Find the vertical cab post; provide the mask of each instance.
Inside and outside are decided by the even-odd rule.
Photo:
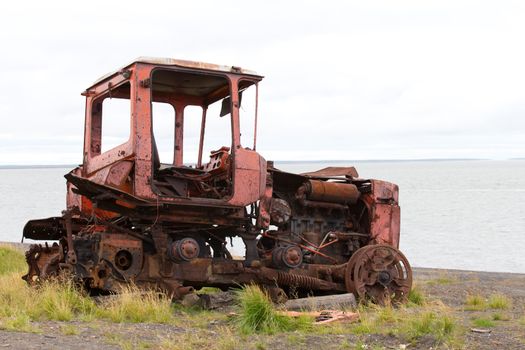
[[[208,106],[203,106],[201,124],[198,155],[197,163],[197,167],[200,168],[202,165],[202,157],[204,142],[205,131],[206,121],[207,110]]]
[[[139,197],[148,198],[157,196],[152,191],[150,186],[153,176],[152,161],[153,149],[151,111],[151,101],[150,84],[144,84],[140,82],[150,81],[152,67],[148,65],[137,63],[135,79],[132,85],[132,99],[131,104],[134,126],[133,141],[134,151],[136,155],[135,164],[134,195]]]
[[[175,139],[174,160],[173,162],[174,166],[182,166],[184,161],[183,156],[183,146],[184,124],[184,111],[186,106],[176,102],[175,107]]]

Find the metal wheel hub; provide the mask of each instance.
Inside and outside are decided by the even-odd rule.
[[[412,271],[407,259],[398,249],[385,244],[364,246],[354,253],[347,264],[345,275],[345,282],[347,290],[362,299],[369,299],[377,304],[384,305],[390,303],[401,303],[406,301],[412,285]]]
[[[392,280],[392,279],[388,271],[381,271],[378,275],[378,282],[384,286],[386,287]]]

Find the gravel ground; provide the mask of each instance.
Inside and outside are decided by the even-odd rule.
[[[352,334],[322,335],[316,334],[280,334],[269,336],[238,337],[237,341],[226,339],[234,335],[225,334],[224,321],[211,321],[202,328],[190,328],[159,324],[118,324],[100,321],[90,322],[34,322],[30,325],[40,333],[6,331],[0,329],[0,348],[15,349],[108,349],[161,348],[186,349],[180,338],[189,343],[188,348],[218,347],[224,349],[324,349],[353,349],[364,344],[363,349],[428,349],[434,347],[434,339],[425,337],[419,339],[416,344],[404,344],[395,336],[377,334],[356,336]],[[495,273],[417,268],[414,272],[416,285],[429,300],[440,300],[451,309],[463,330],[461,347],[468,349],[525,349],[525,274]],[[503,294],[512,300],[512,306],[506,310],[465,311],[465,300],[467,296],[477,294],[486,297],[496,293]],[[472,331],[474,318],[492,318],[496,312],[503,314],[506,320],[494,321],[495,326],[488,328],[489,333],[476,333]],[[202,341],[210,338],[210,343]],[[440,347],[447,348],[447,344]]]

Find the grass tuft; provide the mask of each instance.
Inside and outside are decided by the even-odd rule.
[[[488,306],[493,309],[500,309],[502,310],[509,309],[512,303],[510,299],[506,296],[501,294],[492,294],[489,298],[488,302]]]
[[[125,323],[123,322],[138,323],[142,322],[149,323],[169,323],[173,318],[173,311],[171,305],[171,299],[167,296],[154,291],[144,291],[133,285],[130,285],[123,288],[119,294],[110,297],[103,303],[102,308],[97,309],[97,316],[110,320],[116,323]]]
[[[488,307],[487,303],[485,298],[478,294],[474,295],[468,295],[465,302],[466,305],[465,310],[472,311],[479,311],[486,310]]]
[[[44,318],[52,320],[65,321],[70,321],[78,315],[90,314],[96,311],[96,306],[93,300],[79,289],[71,280],[62,280],[55,279],[46,281],[32,291],[34,295],[36,307],[32,310],[28,310],[30,315],[36,318]]]
[[[504,310],[510,308],[512,304],[511,300],[507,296],[500,294],[492,294],[488,300],[478,294],[474,295],[468,295],[465,302],[465,310],[472,311],[483,311],[489,309],[497,309]]]
[[[506,321],[510,320],[510,319],[509,315],[499,312],[497,312],[492,315],[492,319],[495,321]]]
[[[405,324],[399,330],[401,334],[411,341],[417,340],[426,335],[429,335],[434,337],[438,343],[449,340],[452,338],[457,326],[456,322],[453,318],[446,314],[438,314],[431,311],[410,317]]]
[[[292,318],[285,316],[279,315],[276,311],[272,302],[268,294],[255,285],[249,285],[237,292],[237,299],[239,310],[239,314],[236,318],[236,323],[241,333],[246,334],[260,333],[273,334],[279,332],[297,330],[306,330],[311,327],[311,318],[307,317]]]
[[[490,328],[495,326],[495,324],[492,320],[484,318],[477,318],[473,320],[473,325],[476,327],[486,328]]]
[[[24,314],[20,314],[13,317],[8,318],[0,320],[0,329],[10,331],[24,332],[31,333],[41,333],[41,330],[31,325],[29,316]]]
[[[424,305],[426,301],[423,293],[415,284],[410,291],[408,297],[408,302],[414,305],[420,306]]]
[[[266,350],[266,345],[263,343],[259,341],[255,343],[255,349],[258,350]]]

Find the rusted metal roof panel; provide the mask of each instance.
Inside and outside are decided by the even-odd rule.
[[[224,72],[245,74],[258,76],[258,74],[254,71],[234,66],[221,65],[195,61],[183,60],[168,58],[142,57],[138,57],[133,63],[144,63],[158,65],[162,65],[177,66],[181,67],[199,69],[220,71]]]
[[[349,176],[347,177],[358,178],[358,173],[354,167],[328,167],[312,172],[302,173],[301,175],[314,178],[327,178]]]
[[[221,65],[203,62],[184,60],[169,58],[165,58],[141,56],[120,69],[104,75],[95,81],[90,87],[95,85],[124,69],[136,63],[142,63],[163,66],[170,66],[186,68],[215,71],[228,73],[232,73],[256,76],[261,78],[263,77],[254,71],[235,66]]]

